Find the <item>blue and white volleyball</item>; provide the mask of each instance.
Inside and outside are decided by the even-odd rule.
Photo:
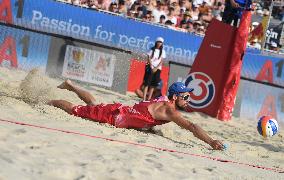
[[[264,116],[260,117],[260,118],[258,122],[257,129],[260,135],[262,135],[264,137],[271,137],[273,136],[278,132],[279,128],[277,121],[270,116]]]

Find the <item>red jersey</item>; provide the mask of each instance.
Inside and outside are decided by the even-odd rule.
[[[167,99],[163,99],[156,99],[149,101],[143,101],[139,103],[134,105],[133,107],[125,106],[119,103],[113,104],[104,104],[88,106],[75,106],[73,109],[73,115],[103,123],[107,123],[115,126],[119,128],[147,128],[166,123],[168,123],[167,121],[157,120],[152,117],[148,110],[148,106],[154,103],[159,102],[167,101]]]

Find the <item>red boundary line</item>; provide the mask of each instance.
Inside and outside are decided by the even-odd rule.
[[[8,123],[26,126],[37,128],[45,129],[48,130],[61,132],[69,134],[73,134],[85,137],[88,137],[97,139],[101,139],[109,141],[116,142],[133,145],[136,146],[151,148],[157,150],[181,154],[188,155],[192,156],[199,157],[216,161],[226,163],[230,163],[234,164],[247,166],[264,170],[271,171],[278,173],[284,173],[284,169],[277,168],[273,168],[261,166],[245,163],[234,161],[221,159],[221,158],[212,157],[198,154],[194,154],[170,149],[157,147],[145,144],[141,144],[132,142],[117,140],[114,139],[97,136],[85,134],[77,132],[66,130],[59,129],[46,127],[44,126],[35,125],[22,122],[13,121],[5,120],[0,119],[0,121]]]

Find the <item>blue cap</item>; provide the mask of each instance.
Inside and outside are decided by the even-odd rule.
[[[176,82],[174,83],[169,87],[168,92],[170,96],[176,94],[188,92],[191,92],[195,89],[186,87],[184,83],[180,82]]]

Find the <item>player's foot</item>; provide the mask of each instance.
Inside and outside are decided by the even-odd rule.
[[[72,80],[67,79],[67,80],[63,82],[63,83],[58,86],[57,87],[57,88],[71,90],[71,89],[73,86],[72,82],[70,81]]]

